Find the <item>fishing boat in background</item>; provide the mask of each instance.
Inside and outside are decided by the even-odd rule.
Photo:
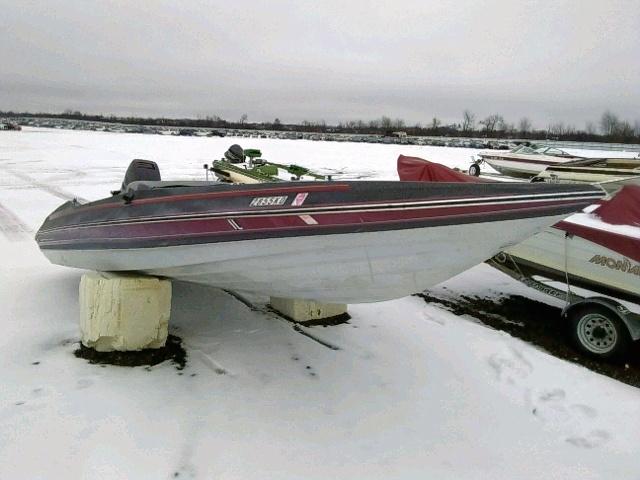
[[[268,161],[262,158],[262,152],[257,149],[242,149],[241,145],[233,144],[225,153],[222,159],[213,161],[211,167],[204,165],[205,169],[212,172],[219,181],[227,183],[248,184],[287,181],[309,181],[330,179],[301,166],[293,164],[287,165]]]
[[[492,183],[434,183],[386,181],[340,181],[284,182],[237,185],[214,182],[162,182],[156,163],[137,159],[130,166],[121,190],[108,198],[90,203],[67,202],[49,215],[35,237],[41,250],[53,264],[102,271],[131,271],[263,295],[341,303],[373,302],[402,297],[441,282],[485,260],[604,196],[602,189],[588,185]]]

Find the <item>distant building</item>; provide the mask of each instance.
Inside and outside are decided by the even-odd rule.
[[[406,138],[407,137],[407,133],[403,131],[386,131],[384,135],[384,137],[402,138]]]
[[[5,122],[7,123],[0,123],[0,130],[6,130],[19,131],[21,130],[21,126],[19,124],[10,122]]]

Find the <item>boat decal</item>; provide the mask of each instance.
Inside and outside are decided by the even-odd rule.
[[[234,229],[235,230],[243,230],[243,228],[234,221],[236,220],[231,219],[227,219],[227,221]]]
[[[614,259],[614,258],[601,255],[595,255],[588,261],[591,263],[609,268],[609,269],[616,270],[628,273],[633,275],[640,276],[640,264],[635,264],[631,263],[628,259]]]
[[[281,206],[285,204],[289,196],[271,196],[269,197],[257,197],[253,198],[250,204],[251,207],[256,207],[277,206]]]
[[[319,222],[310,215],[299,215],[299,219],[300,217],[306,224],[311,225],[317,225],[318,223]]]
[[[301,206],[304,202],[308,196],[308,192],[303,192],[305,193],[299,193],[297,194],[292,202],[291,206]]]

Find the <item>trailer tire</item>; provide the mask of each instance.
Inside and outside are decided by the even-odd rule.
[[[572,341],[580,350],[591,356],[603,359],[608,359],[623,356],[631,345],[631,338],[626,326],[615,313],[604,307],[597,305],[584,305],[569,314]]]
[[[478,177],[480,174],[480,167],[478,163],[475,163],[471,164],[468,170],[468,174],[471,176],[473,176]]]

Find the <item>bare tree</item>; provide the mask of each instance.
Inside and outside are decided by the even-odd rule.
[[[621,139],[626,140],[632,138],[634,135],[634,129],[628,121],[622,121],[617,124],[615,132],[614,132],[616,136],[621,137]]]
[[[441,121],[436,117],[434,117],[431,122],[431,128],[434,130],[438,129],[440,127],[441,123]]]
[[[495,132],[496,128],[499,124],[503,124],[504,120],[502,116],[498,114],[492,114],[485,118],[480,123],[484,128],[485,132],[488,134]]]
[[[387,116],[382,116],[380,120],[380,125],[383,129],[388,130],[392,128],[393,124],[393,122],[391,118]]]
[[[240,120],[240,124],[244,125],[247,121],[248,119],[248,115],[245,113],[241,115]]]
[[[585,130],[588,135],[595,135],[597,134],[597,130],[595,124],[591,121],[587,121],[585,125]]]
[[[511,123],[504,121],[499,124],[498,130],[502,131],[507,134],[507,136],[511,137],[515,136],[516,131],[517,131],[515,126],[514,123]]]
[[[520,119],[519,123],[519,127],[518,129],[521,135],[526,136],[531,130],[532,126],[531,121],[526,117],[524,117]]]
[[[603,135],[610,136],[615,134],[619,124],[619,120],[617,116],[608,110],[602,114],[600,122],[600,127]]]
[[[404,120],[398,118],[394,120],[393,124],[393,128],[400,130],[405,128],[405,124]]]
[[[564,123],[562,122],[555,122],[557,123],[550,124],[547,129],[548,134],[555,137],[563,135],[565,130]]]
[[[513,130],[515,129],[513,125],[513,124],[508,123],[501,115],[500,117],[496,123],[496,131],[504,132],[508,132],[509,130]]]
[[[469,110],[465,110],[463,113],[463,119],[462,130],[465,132],[473,131],[475,127],[475,115]]]

